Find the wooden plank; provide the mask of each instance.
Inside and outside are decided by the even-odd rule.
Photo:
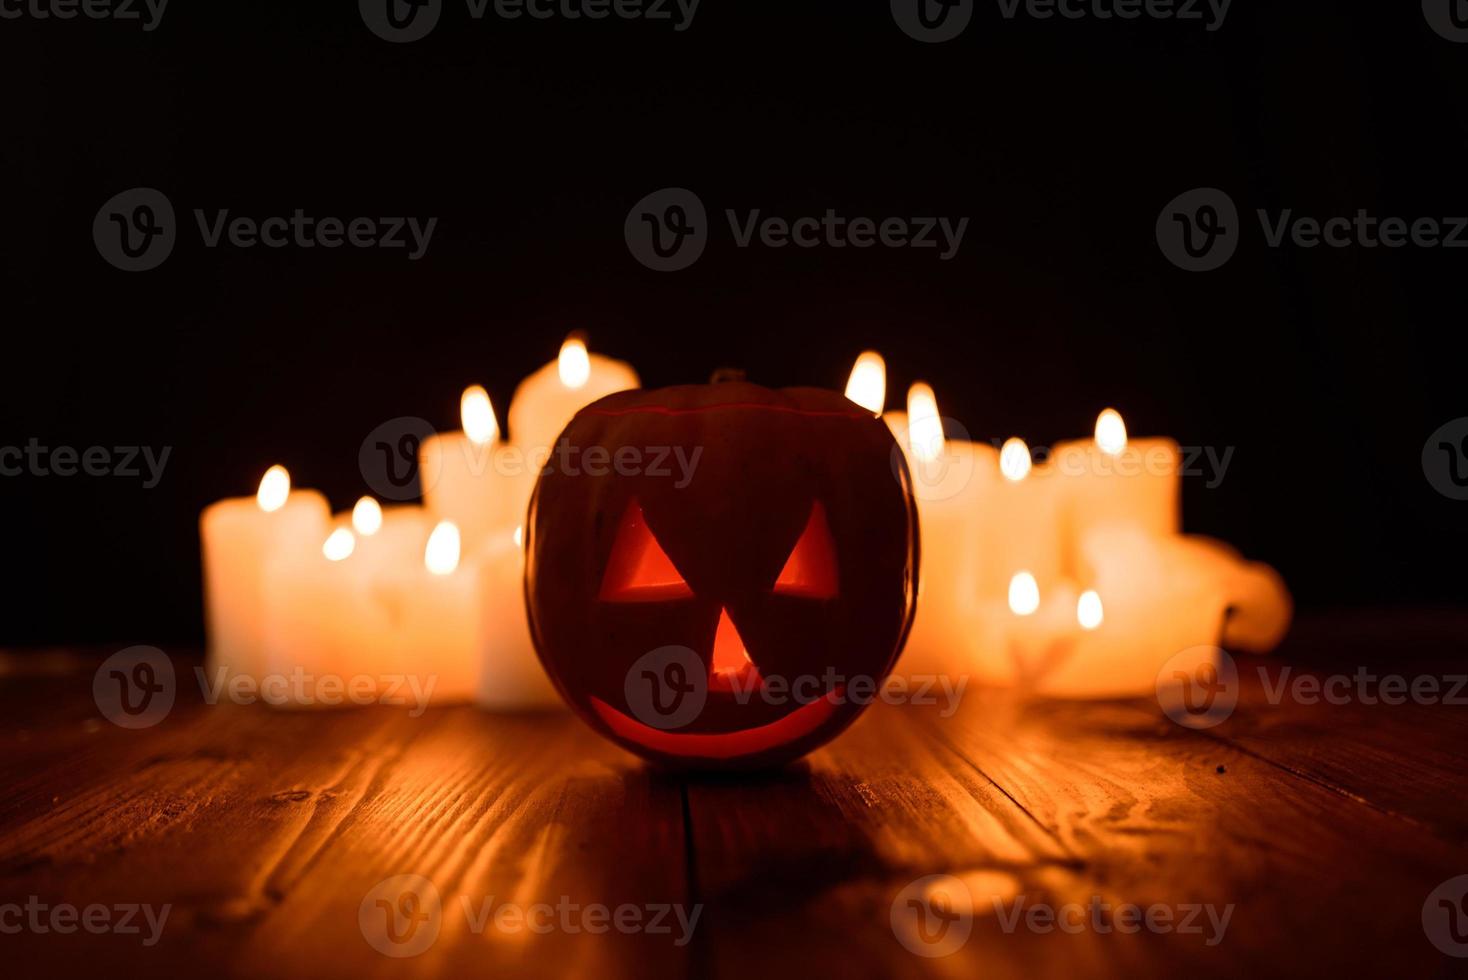
[[[672,975],[810,974],[975,976],[1195,974],[1362,972],[1421,975],[1442,967],[1419,922],[1423,899],[1439,882],[1468,869],[1459,813],[1464,715],[1447,706],[1263,706],[1252,688],[1223,727],[1191,733],[1164,719],[1153,702],[1027,702],[971,690],[954,718],[911,707],[874,706],[839,740],[779,774],[671,778],[647,769],[563,713],[501,717],[459,707],[411,718],[401,708],[289,713],[258,706],[204,706],[190,683],[169,718],[151,730],[123,731],[100,719],[89,694],[95,659],[61,654],[21,672],[0,657],[0,780],[0,900],[172,905],[161,943],[147,948],[138,936],[24,933],[2,939],[8,966],[39,976],[96,967],[163,974],[209,965],[235,975]],[[1005,919],[1017,906],[1087,904],[1096,896],[1106,903],[1234,906],[1221,944],[1199,935],[1040,932]],[[894,911],[916,878],[955,875],[975,901],[968,939],[949,957],[931,959]],[[386,919],[406,890],[373,891],[382,881],[407,873],[431,880],[442,901],[435,941],[416,957],[398,960],[375,949],[363,921]],[[591,903],[637,907],[644,923],[655,905],[703,906],[690,944],[671,933],[569,931]],[[1288,654],[1303,669],[1331,671],[1387,646],[1382,632],[1364,632],[1363,646],[1305,630]],[[1413,657],[1392,659],[1405,672],[1462,649],[1451,624],[1407,629]],[[568,909],[546,935],[495,926],[493,912],[505,903]]]
[[[952,722],[923,718],[935,736],[999,784],[1030,814],[1085,860],[1086,875],[1067,890],[1073,902],[1087,890],[1136,904],[1233,903],[1235,909],[1221,950],[1178,936],[1113,937],[1106,973],[1119,975],[1144,969],[1129,958],[1145,948],[1154,957],[1145,969],[1186,969],[1192,972],[1324,973],[1333,970],[1407,975],[1429,971],[1440,958],[1422,934],[1421,904],[1436,885],[1468,867],[1468,851],[1423,833],[1417,825],[1241,751],[1226,742],[1175,726],[1150,702],[1076,704],[1045,702],[990,709],[973,698]],[[1043,881],[1032,890],[1047,894]]]
[[[294,881],[252,933],[242,964],[261,972],[285,955],[323,964],[326,974],[454,976],[483,972],[528,976],[680,974],[688,953],[673,934],[570,931],[602,926],[561,908],[624,905],[650,911],[654,906],[687,904],[681,803],[675,786],[652,779],[642,768],[562,713],[525,718],[497,717],[466,709],[446,712],[379,775],[372,791],[317,856],[312,873]],[[344,950],[368,950],[359,914],[364,899],[385,879],[413,874],[429,880],[440,899],[436,941],[411,961],[370,952],[338,970],[332,961]],[[537,904],[556,907],[556,926],[548,934],[498,928],[493,917],[506,902],[528,911]],[[386,900],[395,904],[400,892],[389,890]],[[480,928],[487,901],[491,918]]]
[[[5,737],[23,750],[6,765],[20,784],[0,815],[0,893],[6,900],[172,906],[156,948],[126,936],[25,932],[5,942],[13,962],[79,969],[98,960],[136,971],[217,961],[243,973],[281,971],[344,976],[380,972],[457,975],[492,963],[521,975],[556,975],[581,966],[616,977],[648,964],[678,974],[688,954],[673,935],[565,933],[560,915],[551,935],[511,934],[490,922],[476,935],[460,901],[463,896],[477,916],[485,899],[568,908],[570,904],[686,905],[682,803],[677,786],[654,778],[564,712],[502,717],[465,708],[431,710],[418,719],[388,707],[303,713],[237,705],[206,706],[183,684],[178,706],[156,727],[130,732],[99,721],[91,702],[89,669],[0,685],[8,702],[44,693],[50,711],[13,715]],[[411,871],[433,880],[444,898],[441,935],[431,948],[409,961],[385,956],[369,945],[358,917],[363,898],[382,879]]]
[[[1468,616],[1452,612],[1386,618],[1347,613],[1310,620],[1298,627],[1278,658],[1236,657],[1242,684],[1238,709],[1209,734],[1264,760],[1419,825],[1454,843],[1468,843],[1468,809],[1463,808],[1464,772],[1468,770]],[[1429,703],[1416,702],[1409,696],[1400,704],[1386,703],[1383,692],[1398,700],[1415,682]],[[1397,688],[1383,689],[1382,679],[1389,676],[1401,679]]]
[[[919,960],[898,942],[889,921],[894,894],[910,880],[939,870],[1071,868],[1080,864],[1074,853],[973,768],[958,764],[950,752],[907,721],[904,708],[877,703],[839,739],[788,771],[770,776],[706,778],[689,782],[688,794],[698,898],[708,905],[708,929],[699,935],[697,963],[713,976],[738,977],[769,970],[767,958],[778,949],[778,971],[787,975],[886,977],[940,962]]]

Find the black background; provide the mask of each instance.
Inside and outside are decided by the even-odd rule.
[[[741,365],[759,383],[841,386],[857,352],[875,346],[890,363],[889,408],[919,376],[978,439],[1022,434],[1034,445],[1088,434],[1097,409],[1116,404],[1135,433],[1236,450],[1221,487],[1185,481],[1185,524],[1277,565],[1308,609],[1392,603],[1452,604],[1463,596],[1464,507],[1430,488],[1419,460],[1427,435],[1464,409],[1463,250],[1267,249],[1253,209],[1416,218],[1468,214],[1464,165],[1468,50],[1431,32],[1417,3],[1303,4],[1235,0],[1220,31],[1195,22],[1004,19],[985,1],[961,38],[921,45],[896,28],[886,2],[702,3],[689,30],[638,20],[473,20],[452,0],[426,40],[390,45],[367,31],[353,2],[172,4],[151,34],[134,22],[0,20],[5,218],[0,444],[173,446],[159,487],[117,478],[0,478],[5,587],[0,599],[0,643],[196,642],[202,639],[197,514],[211,499],[252,493],[263,468],[279,460],[342,509],[365,490],[356,460],[361,439],[383,420],[411,414],[454,429],[462,386],[485,383],[502,415],[516,381],[554,356],[568,330],[586,330],[593,349],[632,361],[648,386],[704,380],[719,365]],[[735,248],[723,209],[780,216],[967,216],[971,222],[958,257],[942,263],[931,250]],[[410,263],[401,251],[202,247],[191,209],[262,218],[273,215],[439,217],[427,256]],[[1153,235],[1158,213],[1176,194],[1201,185],[1227,190],[1245,218],[1240,251],[1219,271],[1190,275],[1165,261]],[[106,265],[92,245],[91,222],[104,200],[135,185],[161,189],[180,215],[180,244],[158,270],[128,274]],[[695,190],[715,220],[710,247],[691,269],[660,275],[633,261],[622,235],[633,202],[667,185]]]

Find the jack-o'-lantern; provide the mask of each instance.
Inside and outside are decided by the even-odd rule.
[[[837,393],[816,389],[773,390],[742,382],[614,393],[580,410],[564,431],[534,491],[527,524],[526,598],[537,654],[567,702],[596,729],[645,758],[678,767],[752,767],[786,762],[831,739],[854,720],[897,659],[914,615],[918,561],[917,520],[908,472],[885,423]]]

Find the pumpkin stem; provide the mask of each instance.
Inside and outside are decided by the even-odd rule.
[[[727,367],[720,367],[713,372],[710,379],[710,384],[717,384],[731,382],[742,382],[746,380],[746,372],[742,369]]]

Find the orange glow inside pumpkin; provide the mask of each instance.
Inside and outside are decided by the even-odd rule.
[[[709,689],[715,691],[751,690],[762,683],[762,678],[749,656],[744,643],[726,609],[722,609],[714,641],[709,680]]]
[[[624,602],[662,601],[686,598],[693,594],[689,586],[651,532],[639,503],[634,499],[625,511],[602,583],[600,598],[605,601]]]
[[[807,525],[794,546],[774,586],[775,593],[816,599],[834,598],[838,590],[834,544],[822,504],[818,500],[813,506]]]

